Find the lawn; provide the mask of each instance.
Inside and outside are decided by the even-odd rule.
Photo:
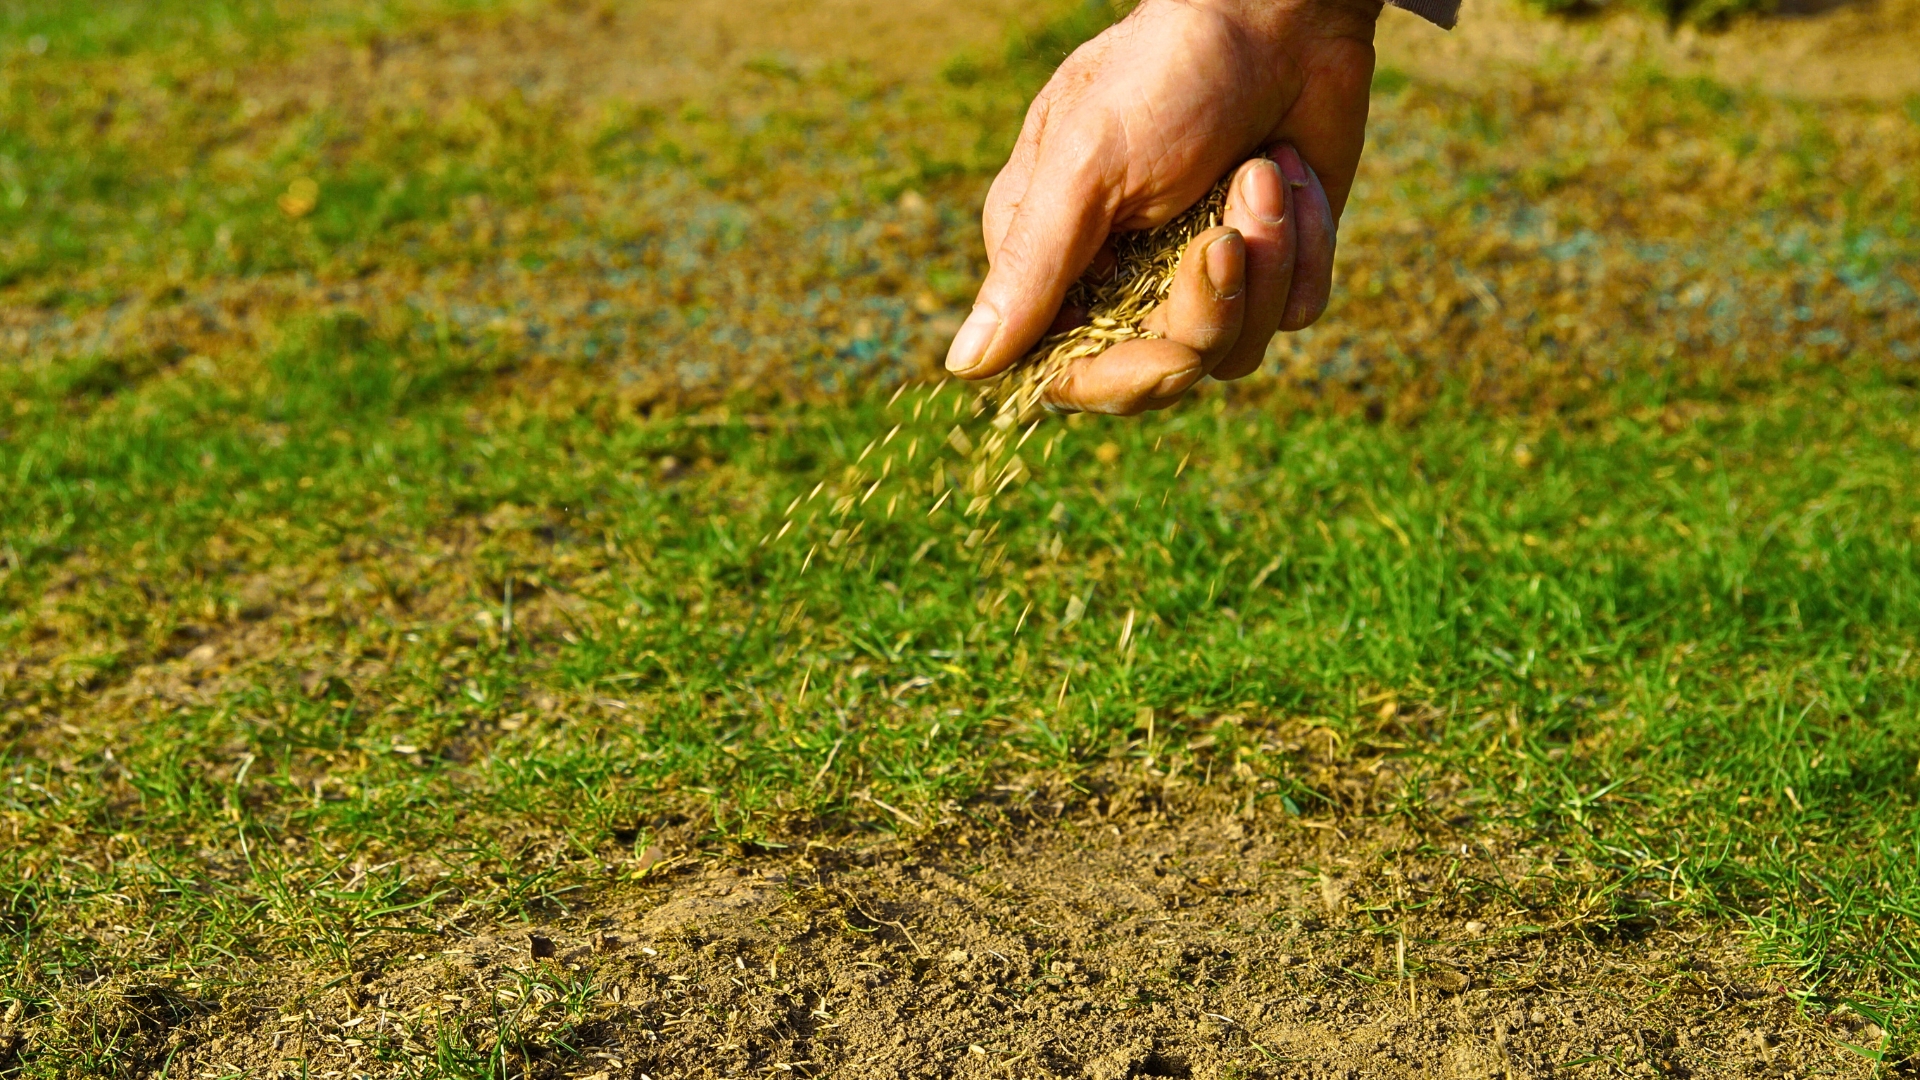
[[[543,97],[505,78],[414,91],[432,65],[594,12],[429,4],[118,7],[0,7],[0,348],[0,1077],[151,1075],[182,1045],[101,1010],[102,995],[147,986],[206,1002],[269,971],[298,971],[317,995],[453,926],[524,926],[658,880],[663,850],[721,861],[889,834],[931,842],[1016,778],[1132,774],[1250,785],[1260,813],[1312,821],[1385,820],[1460,837],[1523,838],[1554,858],[1510,925],[1593,941],[1675,927],[1733,927],[1810,1021],[1842,1012],[1850,1061],[1911,1062],[1920,1021],[1920,354],[1920,178],[1883,166],[1920,148],[1920,123],[1897,105],[1808,105],[1640,68],[1458,91],[1382,71],[1371,154],[1346,228],[1337,301],[1319,328],[1276,346],[1271,373],[1136,422],[1080,417],[1039,426],[997,497],[969,477],[987,429],[969,392],[928,372],[980,269],[970,222],[1026,96],[1062,48],[1098,25],[1087,11],[936,59],[939,78],[889,82],[857,64],[754,60],[731,88],[668,103]],[[1356,800],[1269,732],[1322,730],[1329,758],[1392,760],[1400,785],[1387,799]],[[505,1075],[503,1051],[414,1065],[420,1075]],[[307,94],[314,72],[379,93]],[[397,59],[355,75],[371,41]]]

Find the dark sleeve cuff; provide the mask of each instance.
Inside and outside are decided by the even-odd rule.
[[[1387,0],[1391,5],[1405,10],[1423,18],[1444,29],[1452,29],[1456,26],[1460,0]]]

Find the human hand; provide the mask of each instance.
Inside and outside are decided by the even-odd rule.
[[[1110,232],[1159,226],[1199,199],[1228,168],[1266,145],[1269,155],[1243,164],[1234,178],[1224,225],[1197,238],[1187,251],[1170,297],[1146,324],[1162,337],[1128,341],[1080,364],[1049,390],[1054,404],[1063,408],[1128,413],[1169,405],[1204,375],[1235,379],[1256,370],[1274,331],[1307,326],[1324,310],[1330,287],[1335,228],[1354,175],[1364,137],[1377,0],[1145,0],[1134,13],[1071,55],[1032,105],[1014,152],[990,190],[982,222],[991,269],[971,315],[949,350],[948,368],[966,379],[994,376],[1022,357],[1055,321],[1068,287],[1101,254]]]

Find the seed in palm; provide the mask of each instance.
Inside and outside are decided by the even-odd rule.
[[[1069,291],[1066,304],[1089,311],[1087,322],[1044,338],[1023,358],[991,385],[988,391],[995,408],[996,427],[1005,428],[1034,419],[1046,411],[1048,389],[1076,363],[1091,358],[1124,341],[1160,336],[1142,325],[1149,314],[1168,298],[1185,249],[1197,235],[1222,223],[1230,178],[1222,178],[1203,199],[1170,221],[1151,230],[1115,234],[1113,242],[1116,259],[1112,273],[1102,281],[1084,275]]]

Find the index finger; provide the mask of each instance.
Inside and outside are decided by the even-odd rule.
[[[1015,210],[972,311],[950,346],[945,367],[959,377],[979,380],[1002,372],[1027,352],[1047,330],[1067,292],[1106,237],[1112,218],[1112,186],[1097,160],[1075,148],[1043,148],[1025,197]]]

